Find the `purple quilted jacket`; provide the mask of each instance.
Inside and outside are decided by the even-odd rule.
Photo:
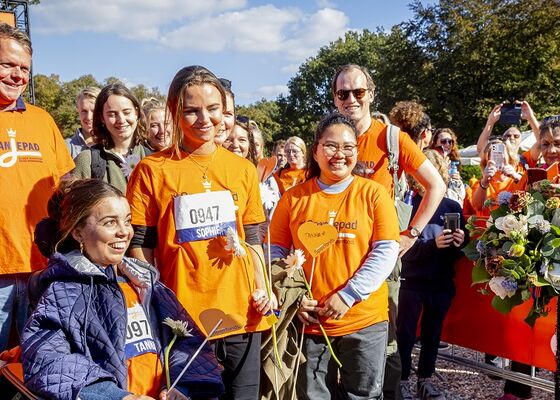
[[[24,374],[26,386],[39,396],[50,399],[77,399],[84,386],[103,381],[111,381],[123,390],[127,390],[127,369],[124,350],[127,321],[127,310],[124,298],[112,269],[108,268],[103,271],[78,252],[74,251],[65,255],[56,253],[51,256],[48,267],[41,275],[41,285],[48,286],[26,326],[22,342]],[[193,336],[177,339],[170,354],[171,380],[179,374],[188,359],[201,344],[204,337],[181,305],[172,291],[159,282],[157,270],[148,264],[125,257],[118,269],[136,288],[149,321],[163,365],[162,345],[170,342],[173,336],[171,329],[160,322],[166,318],[187,321]],[[182,378],[176,389],[188,397],[216,397],[223,393],[221,369],[210,347],[206,345]]]

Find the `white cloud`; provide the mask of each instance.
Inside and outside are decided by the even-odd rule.
[[[247,0],[191,0],[187,2],[183,0],[96,0],[46,0],[31,8],[32,14],[36,19],[36,28],[39,33],[56,33],[89,32],[114,33],[124,38],[138,40],[157,39],[163,27],[170,23],[217,12],[221,12],[244,7]]]

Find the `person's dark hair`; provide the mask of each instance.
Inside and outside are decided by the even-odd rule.
[[[280,140],[275,141],[273,145],[273,153],[275,153],[278,149],[282,149],[284,148],[286,144],[286,140],[282,139],[278,139]]]
[[[35,242],[43,255],[47,257],[56,251],[67,252],[80,247],[78,242],[71,236],[74,229],[82,227],[96,205],[105,198],[114,197],[121,198],[125,197],[120,190],[99,179],[83,179],[79,180],[63,179],[48,202],[48,216],[37,224],[35,235]]]
[[[370,73],[366,68],[356,64],[347,64],[339,67],[336,71],[332,79],[331,84],[331,89],[334,97],[337,90],[336,85],[337,80],[340,74],[344,73],[351,70],[356,69],[360,71],[365,75],[367,84],[367,89],[372,91],[375,90],[375,85]]]
[[[318,145],[326,130],[330,127],[336,125],[347,125],[357,138],[358,134],[355,126],[352,121],[338,112],[336,111],[324,116],[319,122],[316,128],[313,142],[309,149],[307,160],[307,166],[306,179],[308,180],[320,176],[321,172],[319,165],[313,156],[313,154],[317,151]]]
[[[219,92],[221,96],[223,112],[225,111],[226,103],[226,92],[222,86],[219,79],[209,70],[202,66],[194,65],[183,68],[177,72],[170,85],[167,98],[167,106],[171,113],[173,121],[173,127],[172,146],[174,147],[176,155],[179,156],[180,152],[179,147],[182,142],[183,134],[180,127],[180,123],[183,112],[185,87],[194,86],[200,86],[204,84],[209,84],[214,86]]]
[[[427,128],[431,127],[431,120],[425,111],[425,107],[418,103],[411,101],[401,101],[396,103],[389,113],[389,120],[412,138],[415,143],[419,143],[421,133]]]
[[[539,129],[541,138],[544,134],[548,133],[553,134],[555,130],[560,129],[560,115],[557,115],[553,116],[545,117],[540,125]]]
[[[0,39],[10,39],[16,41],[20,45],[28,50],[29,54],[32,55],[32,46],[30,38],[27,34],[12,26],[8,24],[4,23],[0,23]]]
[[[135,146],[141,143],[145,140],[146,132],[142,109],[140,103],[133,93],[125,86],[120,83],[115,83],[106,86],[102,89],[96,99],[94,108],[93,121],[93,132],[97,143],[101,143],[105,148],[110,149],[114,147],[114,142],[109,131],[106,127],[103,121],[103,108],[108,99],[111,95],[122,96],[130,100],[132,103],[137,113],[138,121],[134,135],[132,145]]]
[[[219,81],[223,88],[226,94],[227,95],[231,96],[235,104],[235,96],[232,90],[232,84],[230,80],[223,78],[219,78]]]

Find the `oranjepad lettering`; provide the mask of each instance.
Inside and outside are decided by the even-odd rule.
[[[2,146],[2,150],[7,150],[6,152],[0,155],[0,167],[9,168],[16,164],[18,158],[31,157],[35,157],[42,158],[39,145],[37,143],[25,142],[16,142],[16,131],[12,129],[7,129],[10,142],[0,142]]]
[[[350,229],[357,230],[358,228],[358,224],[357,220],[353,220],[355,221],[335,221],[333,225],[339,232],[343,229]]]

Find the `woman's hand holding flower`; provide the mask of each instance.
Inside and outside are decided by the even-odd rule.
[[[319,321],[316,317],[316,313],[321,309],[317,307],[319,303],[315,300],[310,300],[307,296],[303,296],[300,306],[298,310],[298,317],[302,323],[306,325],[319,323]]]

